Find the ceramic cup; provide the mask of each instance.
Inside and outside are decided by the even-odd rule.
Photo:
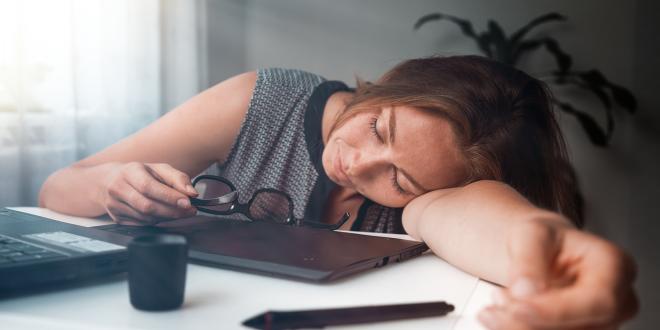
[[[188,249],[188,245],[185,237],[180,235],[164,234],[135,237],[128,245],[128,275],[130,302],[136,309],[152,311],[179,309],[184,299]]]

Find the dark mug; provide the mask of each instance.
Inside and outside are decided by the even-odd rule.
[[[135,309],[154,311],[176,309],[182,305],[184,298],[188,249],[188,245],[185,237],[180,235],[164,234],[135,237],[128,245],[128,276],[130,300]]]

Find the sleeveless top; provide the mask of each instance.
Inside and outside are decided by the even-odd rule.
[[[231,181],[239,192],[239,202],[246,203],[256,191],[262,188],[273,188],[288,194],[294,203],[294,217],[319,221],[330,192],[336,185],[327,176],[321,164],[323,145],[321,134],[321,123],[324,107],[329,97],[335,92],[352,90],[340,81],[329,81],[318,75],[299,70],[275,68],[257,70],[257,79],[247,112],[238,135],[226,160],[214,169],[220,175]],[[405,233],[401,224],[402,209],[384,207],[365,198],[351,230],[393,233]]]

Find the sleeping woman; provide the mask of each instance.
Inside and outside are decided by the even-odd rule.
[[[494,304],[481,311],[478,319],[489,329],[614,329],[636,313],[638,302],[632,286],[636,271],[633,260],[613,243],[579,229],[583,223],[578,189],[554,115],[550,95],[543,83],[514,68],[477,56],[416,58],[398,64],[373,83],[359,80],[355,88],[305,71],[273,68],[244,73],[211,87],[128,138],[52,174],[40,190],[40,205],[62,213],[90,217],[107,214],[118,224],[149,225],[194,215],[198,211],[190,202],[200,193],[190,184],[193,177],[212,170],[235,185],[243,204],[260,188],[273,188],[291,197],[294,217],[333,223],[347,211],[351,216],[340,229],[407,234],[426,243],[436,255],[471,274],[504,286],[493,297]]]

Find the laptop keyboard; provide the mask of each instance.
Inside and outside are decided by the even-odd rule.
[[[44,260],[48,259],[49,260],[66,256],[65,254],[42,248],[42,247],[28,243],[0,234],[0,267]]]

